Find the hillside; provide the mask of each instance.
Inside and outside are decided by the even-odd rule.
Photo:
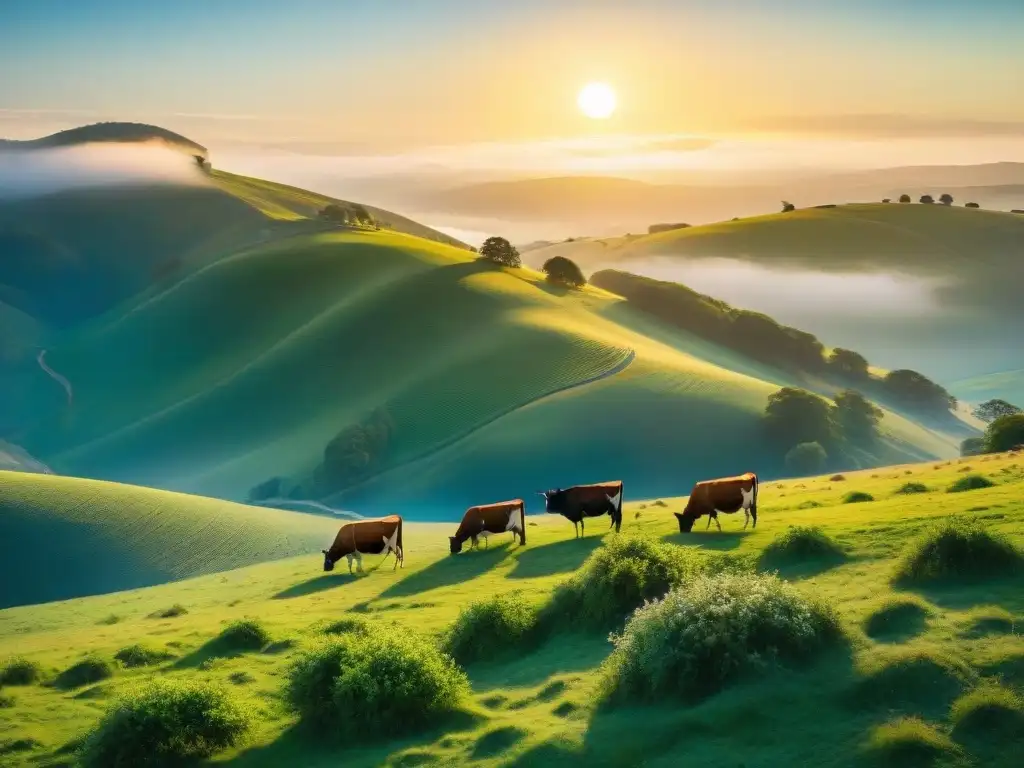
[[[49,149],[82,145],[92,143],[133,143],[158,142],[177,150],[208,158],[208,152],[206,148],[190,139],[163,128],[146,124],[122,122],[105,122],[60,131],[51,135],[31,140],[16,140],[0,139],[0,150],[9,149]]]
[[[734,563],[747,562],[764,571],[779,567],[798,595],[823,601],[835,609],[847,641],[820,655],[759,668],[694,702],[666,693],[651,707],[631,701],[602,705],[603,664],[612,650],[606,631],[559,626],[545,643],[519,645],[511,652],[465,665],[471,686],[460,715],[404,736],[386,734],[359,744],[321,739],[298,724],[283,695],[293,664],[326,637],[340,619],[438,640],[468,604],[496,595],[519,595],[528,606],[544,606],[591,555],[608,547],[615,535],[598,530],[575,542],[571,525],[558,516],[529,515],[529,543],[521,549],[496,536],[488,550],[449,557],[446,537],[455,526],[420,526],[406,533],[406,568],[396,571],[369,558],[365,577],[323,573],[315,553],[144,589],[0,611],[0,662],[15,656],[40,666],[41,683],[3,687],[0,742],[7,758],[43,765],[65,764],[119,695],[148,680],[205,682],[224,687],[230,700],[251,708],[254,725],[238,744],[215,755],[216,765],[397,766],[419,765],[564,766],[672,765],[852,768],[868,765],[932,764],[961,768],[1010,768],[1019,754],[1019,696],[1024,694],[1024,653],[1015,630],[1024,619],[1021,577],[1002,575],[893,586],[893,574],[909,546],[932,525],[954,514],[972,516],[988,531],[1024,548],[1024,480],[1019,457],[1002,455],[957,462],[900,466],[849,474],[841,482],[820,477],[762,484],[758,528],[742,532],[742,519],[723,515],[722,530],[679,535],[674,516],[683,498],[627,503],[622,535],[679,547],[689,558],[727,552]],[[111,677],[73,682],[66,671],[84,659],[106,660],[135,643],[156,656],[147,667],[110,666]],[[271,638],[263,650],[223,649],[214,640],[230,621],[256,619]],[[820,556],[784,549],[780,565],[779,544],[794,526],[814,526],[841,554]],[[995,487],[963,493],[944,492],[968,469],[994,481]],[[842,504],[850,491],[871,493],[873,502]],[[32,573],[53,574],[46,558],[35,558]],[[910,496],[899,490],[908,481],[922,484],[925,491]],[[990,719],[969,715],[987,702]],[[923,763],[908,763],[907,754],[929,756]],[[177,615],[158,616],[177,604]]]

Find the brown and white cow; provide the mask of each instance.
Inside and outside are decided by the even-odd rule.
[[[353,558],[357,561],[359,571],[363,572],[362,554],[384,554],[384,559],[393,552],[395,556],[395,564],[393,570],[401,564],[404,568],[404,554],[402,538],[403,518],[397,514],[378,519],[353,521],[342,526],[329,550],[322,550],[324,557],[324,571],[333,571],[335,563],[343,557],[348,559],[349,572],[352,573]]]
[[[755,473],[748,472],[742,475],[698,482],[694,485],[683,513],[674,513],[679,522],[680,532],[685,533],[691,532],[694,522],[701,516],[708,515],[707,530],[713,518],[720,531],[719,513],[731,514],[743,510],[745,514],[745,529],[751,520],[756,528],[757,514],[758,479]]]
[[[526,544],[525,527],[525,503],[521,498],[508,501],[471,507],[466,511],[455,535],[450,537],[450,553],[455,554],[461,552],[463,544],[467,539],[471,539],[471,548],[476,548],[479,537],[483,537],[486,547],[490,535],[511,532],[514,538],[518,534],[521,546]]]
[[[545,498],[547,512],[562,515],[574,523],[577,537],[585,533],[584,519],[588,517],[596,517],[607,514],[611,517],[611,526],[615,527],[616,532],[620,531],[622,520],[622,506],[623,484],[620,480],[595,484],[574,486],[564,489],[557,489],[539,493]]]

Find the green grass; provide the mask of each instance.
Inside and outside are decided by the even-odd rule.
[[[451,557],[447,547],[452,525],[408,525],[406,568],[373,570],[363,577],[322,573],[318,545],[311,553],[147,588],[0,611],[0,659],[21,655],[51,678],[87,656],[110,660],[129,644],[165,649],[176,657],[156,665],[122,668],[103,682],[67,693],[43,684],[3,689],[14,705],[0,709],[0,743],[32,742],[18,757],[45,765],[68,761],[67,747],[87,737],[119,698],[154,680],[223,687],[237,706],[251,715],[251,727],[239,741],[217,748],[216,763],[243,766],[294,764],[359,766],[433,764],[616,766],[644,760],[653,765],[857,766],[899,759],[907,751],[958,766],[1004,765],[990,760],[984,739],[1008,752],[997,725],[974,726],[968,711],[1005,707],[989,693],[992,677],[1016,696],[1024,692],[1024,662],[1019,633],[1024,610],[1021,576],[1006,575],[979,583],[955,578],[896,590],[889,580],[904,550],[936,523],[980,504],[989,509],[971,513],[990,532],[1024,546],[1024,475],[1016,459],[1003,455],[981,464],[998,485],[972,494],[895,494],[909,471],[931,488],[942,489],[959,476],[957,461],[847,473],[845,485],[821,477],[761,484],[758,529],[742,531],[742,521],[723,518],[723,529],[680,535],[673,513],[684,500],[665,493],[662,506],[628,500],[624,523],[642,540],[681,547],[688,562],[708,562],[723,552],[753,563],[791,526],[815,527],[844,550],[847,558],[824,570],[783,572],[797,595],[833,605],[848,643],[828,648],[813,658],[740,676],[712,696],[686,707],[667,697],[654,708],[624,700],[611,708],[598,706],[604,663],[613,649],[604,631],[564,623],[546,641],[483,658],[466,667],[470,687],[456,711],[406,733],[344,745],[307,732],[282,700],[292,665],[326,640],[348,637],[357,646],[373,631],[414,635],[439,644],[468,604],[511,593],[538,610],[613,536],[598,527],[580,541],[561,517],[528,514],[528,546],[492,543],[489,549]],[[230,623],[255,615],[272,639],[294,641],[200,665],[204,650]],[[871,505],[842,505],[846,486],[874,495]],[[164,619],[149,616],[178,603],[189,612]],[[114,612],[122,618],[115,625],[97,623]]]
[[[1015,575],[1024,570],[1024,550],[1004,534],[990,531],[986,525],[976,518],[949,517],[927,530],[909,545],[898,563],[893,579],[905,583],[926,583],[953,579],[964,581],[981,581]]]

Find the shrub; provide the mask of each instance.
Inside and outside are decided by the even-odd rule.
[[[220,750],[234,745],[250,726],[250,714],[230,697],[223,688],[196,681],[157,680],[131,691],[112,706],[83,745],[82,756],[86,768],[127,768],[136,766],[175,764],[185,760],[207,757]]]
[[[870,502],[874,501],[874,497],[868,493],[860,491],[851,491],[844,496],[842,500],[844,504]]]
[[[114,672],[113,664],[104,659],[93,657],[88,657],[74,664],[59,674],[53,684],[60,689],[72,689],[101,681],[112,676]]]
[[[1007,741],[1019,744],[1020,734],[1024,734],[1024,697],[1013,690],[993,682],[987,682],[960,698],[951,707],[950,718],[953,724],[953,735],[960,741],[969,743],[974,751],[995,751],[1005,750]]]
[[[842,474],[834,474],[829,479],[830,482],[838,482],[845,481],[846,477]]]
[[[795,446],[786,453],[784,461],[787,470],[797,475],[811,475],[820,473],[823,469],[828,457],[824,448],[817,442],[805,442]]]
[[[981,475],[975,474],[971,474],[958,479],[948,487],[947,492],[952,493],[983,489],[994,487],[995,483]]]
[[[188,612],[186,608],[180,604],[175,604],[170,607],[150,614],[150,618],[172,618],[187,614]]]
[[[346,635],[324,639],[301,656],[291,669],[287,693],[288,700],[304,720],[343,738],[366,739],[420,727],[456,710],[470,689],[464,672],[432,643],[403,630],[389,628],[372,631],[363,637]]]
[[[665,598],[644,604],[628,621],[622,634],[611,636],[615,648],[606,663],[602,685],[606,699],[657,700],[665,696],[697,697],[715,692],[744,672],[755,671],[777,661],[799,663],[808,660],[818,651],[842,637],[837,615],[831,607],[806,600],[792,586],[772,574],[734,574],[697,578],[684,590],[673,590]]]
[[[955,746],[946,735],[931,725],[916,717],[906,717],[875,727],[864,749],[876,764],[898,767],[907,766],[932,765],[939,759],[955,755],[957,751]]]
[[[895,581],[926,582],[951,578],[971,580],[1003,576],[1018,571],[1024,563],[1024,555],[1005,535],[989,533],[977,520],[952,517],[934,526],[911,544],[899,561],[895,575]]]
[[[16,702],[15,698],[11,696],[3,694],[0,694],[0,709],[14,708]]]
[[[818,526],[792,526],[776,537],[763,551],[761,555],[762,564],[767,565],[797,562],[814,559],[818,560],[827,559],[838,560],[845,559],[845,553],[841,547]]]
[[[960,444],[960,457],[966,457],[977,456],[985,453],[985,440],[982,436],[963,439]]]
[[[528,636],[537,626],[537,610],[516,593],[512,594],[496,596],[488,600],[473,603],[461,611],[457,619],[447,632],[444,641],[444,650],[461,664],[477,661],[485,652],[489,658],[502,651],[520,651]]]
[[[988,427],[985,434],[985,449],[991,453],[997,453],[1010,450],[1018,445],[1024,444],[1024,414],[1018,413],[999,416]]]
[[[258,620],[252,619],[243,619],[232,622],[220,633],[215,642],[220,648],[233,651],[258,651],[265,647],[271,640],[270,634]]]
[[[926,493],[930,490],[925,484],[918,482],[907,482],[895,491],[897,494],[908,495]]]
[[[329,634],[344,634],[351,633],[364,635],[370,631],[370,627],[366,621],[358,617],[345,617],[330,624],[323,629],[323,632]]]
[[[41,669],[39,665],[22,657],[14,657],[9,659],[0,671],[0,685],[15,686],[31,685],[41,679]]]
[[[586,280],[577,264],[565,257],[555,256],[548,260],[543,265],[542,270],[545,274],[548,281],[552,283],[572,288],[579,288],[586,284]]]
[[[172,654],[140,644],[134,644],[118,650],[114,657],[118,661],[125,667],[133,668],[153,665],[172,658]]]

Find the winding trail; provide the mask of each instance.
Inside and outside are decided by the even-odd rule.
[[[37,361],[41,369],[62,386],[67,394],[68,402],[69,407],[73,404],[73,390],[71,384],[66,378],[49,367],[45,361],[46,349],[41,349],[38,354]]]

